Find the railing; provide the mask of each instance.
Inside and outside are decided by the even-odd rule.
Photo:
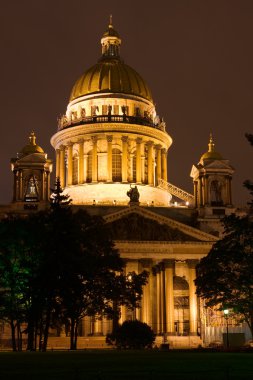
[[[70,127],[78,125],[96,123],[122,123],[135,124],[153,127],[163,131],[165,131],[165,122],[161,122],[159,125],[154,123],[148,118],[138,116],[118,115],[98,115],[92,116],[76,117],[69,121],[65,115],[58,119],[58,130],[61,130]]]
[[[194,202],[194,196],[191,194],[185,191],[162,179],[158,179],[158,186],[159,188],[167,190],[169,193],[175,196],[180,199],[184,200],[185,201],[190,203],[188,204],[193,204]]]

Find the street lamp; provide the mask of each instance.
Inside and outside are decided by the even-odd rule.
[[[229,333],[228,328],[229,324],[228,326],[229,311],[228,309],[224,309],[223,311],[224,313],[224,317],[226,321],[226,346],[228,350],[229,347]]]

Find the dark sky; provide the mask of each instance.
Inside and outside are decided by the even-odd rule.
[[[100,57],[100,39],[108,24],[109,14],[113,14],[113,25],[122,38],[121,55],[126,63],[136,69],[148,83],[155,101],[158,114],[166,119],[168,133],[174,138],[169,154],[169,182],[193,193],[192,182],[189,176],[192,164],[197,163],[200,157],[207,149],[209,133],[213,133],[217,149],[236,169],[233,182],[233,198],[236,205],[244,205],[248,199],[248,193],[241,185],[246,178],[253,179],[252,166],[253,150],[244,137],[245,132],[253,132],[253,52],[252,48],[253,32],[253,0],[157,0],[149,3],[145,0],[126,1],[44,0],[1,0],[0,44],[1,54],[0,64],[1,150],[1,186],[0,203],[10,202],[12,193],[12,175],[9,162],[26,143],[29,133],[34,129],[39,144],[54,159],[54,152],[50,145],[50,138],[57,130],[57,116],[65,112],[72,86],[80,75]]]

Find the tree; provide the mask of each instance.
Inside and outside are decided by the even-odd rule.
[[[207,256],[201,259],[196,268],[197,272],[197,277],[195,281],[198,296],[206,300],[206,305],[215,307],[220,309],[231,308],[242,320],[247,322],[253,336],[253,221],[251,215],[247,215],[243,217],[239,217],[235,215],[232,215],[224,218],[223,222],[224,228],[224,237],[220,241],[216,242]],[[253,196],[253,183],[247,180],[244,185],[250,190]],[[247,135],[248,140],[253,144],[253,135]],[[253,202],[250,203],[252,208]]]
[[[144,323],[138,320],[129,320],[124,322],[117,330],[114,334],[109,334],[107,337],[107,343],[110,345],[114,345],[118,348],[122,349],[138,349],[151,348],[155,340],[155,335],[151,327]]]
[[[249,190],[250,194],[252,197],[252,201],[250,202],[249,203],[250,207],[253,208],[253,186],[253,182],[249,180],[247,180],[244,182],[244,186]],[[253,134],[247,134],[245,135],[251,145],[253,145]]]

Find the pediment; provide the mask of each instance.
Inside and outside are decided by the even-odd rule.
[[[112,239],[117,240],[161,241],[186,242],[200,241],[205,242],[213,242],[217,241],[217,237],[209,234],[165,216],[160,215],[155,212],[145,208],[137,206],[132,206],[108,215],[104,216],[104,220],[108,225]]]
[[[24,164],[31,163],[46,163],[46,161],[45,154],[41,154],[35,153],[37,154],[32,154],[24,156],[17,160],[18,163],[21,164],[26,163]]]
[[[209,163],[204,166],[205,169],[222,169],[229,170],[233,169],[230,165],[228,160],[216,160]]]

